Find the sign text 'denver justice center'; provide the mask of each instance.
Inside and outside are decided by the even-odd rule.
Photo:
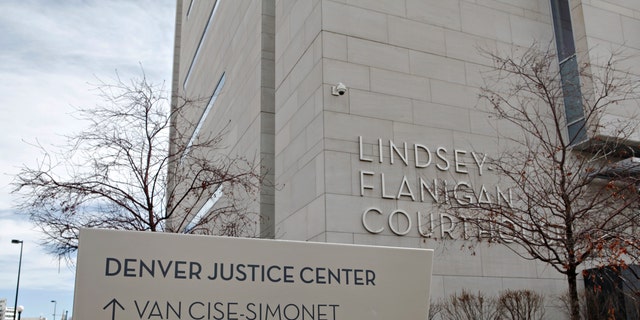
[[[81,320],[92,319],[126,320],[139,319],[257,320],[417,319],[423,319],[427,316],[433,251],[428,250],[232,238],[181,235],[164,233],[130,232],[85,229],[81,231],[78,257],[73,318]]]

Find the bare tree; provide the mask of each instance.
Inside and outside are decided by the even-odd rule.
[[[542,295],[530,290],[506,290],[499,295],[497,299],[498,303],[498,308],[502,316],[501,318],[507,320],[539,320],[543,318],[545,313],[544,306],[544,298]]]
[[[444,303],[440,312],[443,319],[452,320],[495,320],[500,319],[500,313],[498,304],[495,298],[484,294],[481,291],[476,294],[470,293],[464,290],[459,294],[452,294]]]
[[[96,88],[102,103],[93,108],[79,109],[78,116],[90,123],[87,129],[68,137],[68,144],[54,147],[53,153],[41,146],[43,157],[35,167],[23,166],[13,183],[15,193],[21,195],[19,211],[30,218],[44,234],[44,243],[55,255],[68,255],[77,249],[78,233],[81,228],[96,228],[234,235],[255,233],[255,215],[242,206],[232,194],[253,195],[262,180],[256,163],[240,157],[226,156],[222,144],[224,132],[202,133],[190,140],[195,124],[188,122],[188,115],[203,113],[203,101],[176,100],[171,108],[164,86],[149,83],[144,75],[126,82],[118,78],[112,83],[100,83]],[[220,196],[221,189],[225,194],[224,200],[202,212],[195,211],[206,201]],[[175,120],[187,125],[180,127],[173,125]]]
[[[435,303],[431,303],[431,306],[436,308],[433,314],[430,310],[428,319],[435,319],[438,314],[442,320],[468,320],[491,319],[526,320],[539,320],[543,318],[544,314],[544,297],[540,294],[530,290],[507,290],[502,292],[497,296],[493,296],[487,295],[481,292],[474,294],[464,290],[459,294],[455,293],[443,300]]]
[[[428,315],[427,320],[434,320],[439,318],[436,318],[440,315],[446,303],[444,300],[440,300],[436,301],[431,300],[430,303]]]
[[[621,165],[620,160],[634,156],[638,147],[627,138],[637,128],[624,121],[614,124],[605,120],[608,108],[617,108],[638,98],[638,80],[630,74],[616,68],[616,53],[599,66],[587,63],[576,63],[574,68],[558,67],[558,62],[551,50],[534,45],[518,54],[503,55],[487,53],[496,65],[486,76],[480,99],[490,107],[488,111],[497,118],[498,124],[513,128],[508,134],[501,134],[499,138],[502,149],[495,155],[488,155],[487,165],[500,179],[500,183],[511,188],[512,201],[486,201],[486,195],[475,194],[470,187],[463,201],[453,201],[449,210],[470,227],[476,228],[486,241],[502,243],[525,259],[542,261],[567,277],[571,309],[571,319],[579,320],[578,287],[577,281],[581,266],[614,265],[624,267],[628,262],[638,261],[640,241],[637,180],[631,173],[635,168],[631,160]],[[579,121],[567,124],[567,112],[583,111],[584,115]]]

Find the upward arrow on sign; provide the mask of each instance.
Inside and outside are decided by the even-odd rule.
[[[125,310],[125,308],[117,301],[118,300],[114,298],[102,308],[104,309],[102,310],[106,310],[110,305],[112,309],[112,314],[111,319],[114,320],[115,320],[116,306],[116,305],[123,310]]]

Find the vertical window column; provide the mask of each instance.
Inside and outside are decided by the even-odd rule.
[[[580,82],[580,73],[578,67],[574,40],[570,14],[569,0],[551,0],[551,6],[555,35],[559,64],[562,88],[563,92],[565,113],[569,140],[569,144],[573,145],[587,140],[585,116],[582,101],[582,96]]]
[[[193,5],[195,1],[196,0],[190,0],[190,1],[187,11],[186,15],[187,19],[188,19],[192,9]]]
[[[198,122],[190,138],[180,159],[181,164],[184,160],[184,159],[188,154],[193,144],[197,138],[202,127],[208,115],[216,101],[218,97],[225,82],[225,73],[223,73],[219,81]]]
[[[185,92],[194,67],[199,57],[201,48],[205,39],[209,29],[212,24],[220,2],[220,0],[216,0],[206,24],[196,49],[193,59],[192,59],[183,83],[183,89]]]

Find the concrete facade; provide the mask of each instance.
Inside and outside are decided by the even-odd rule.
[[[260,199],[262,215],[269,221],[264,233],[279,239],[437,249],[431,296],[440,298],[464,289],[494,293],[504,289],[532,289],[548,295],[562,293],[566,287],[564,277],[545,265],[521,259],[506,247],[494,245],[467,250],[468,242],[449,230],[450,218],[435,206],[434,196],[423,190],[417,181],[473,181],[495,199],[508,196],[499,179],[482,167],[482,155],[495,154],[516,129],[491,117],[477,97],[483,84],[482,72],[492,69],[492,61],[479,53],[479,49],[502,52],[530,47],[533,42],[555,44],[550,0],[310,0],[238,1],[220,0],[219,13],[202,55],[186,89],[182,84],[213,1],[180,0],[178,5],[177,62],[174,84],[180,95],[210,95],[222,72],[230,74],[208,128],[215,128],[230,120],[232,130],[228,138],[235,152],[259,155],[275,181],[275,191]],[[599,60],[613,49],[622,48],[630,57],[640,53],[640,3],[634,0],[570,0],[576,46],[582,62]],[[617,121],[627,121],[638,109],[637,105],[626,105],[610,110],[606,116]],[[429,165],[414,153],[427,148],[434,154]],[[638,59],[629,59],[626,63],[632,74],[640,74]],[[332,95],[332,87],[342,82],[348,89],[344,95]],[[192,2],[191,16],[185,15]]]
[[[640,67],[638,57],[640,53],[640,43],[635,35],[640,29],[640,3],[627,0],[609,0],[605,1],[572,1],[572,18],[574,22],[574,33],[577,51],[582,53],[579,57],[580,62],[596,64],[602,64],[610,57],[612,52],[617,54],[615,60],[621,69],[635,76],[640,75]],[[634,119],[631,124],[634,128],[638,128],[638,105],[634,102],[625,102],[608,109],[602,120],[604,126],[596,134],[607,136],[615,136],[611,128],[619,127],[621,123],[629,123],[629,119]],[[635,130],[630,139],[640,142],[640,130]],[[598,75],[598,69],[594,68],[593,73]]]
[[[205,101],[215,93],[217,97],[209,113],[203,116],[202,110],[196,110],[188,123],[176,124],[189,127],[193,136],[224,133],[224,139],[219,145],[225,147],[224,152],[232,158],[257,159],[262,169],[261,175],[265,176],[265,184],[256,198],[247,199],[245,206],[250,212],[260,212],[262,224],[258,229],[263,236],[272,236],[274,204],[273,182],[274,134],[274,72],[274,1],[210,1],[182,0],[177,2],[177,12],[174,63],[174,74],[172,84],[172,96]],[[200,132],[194,132],[199,121],[203,122]],[[185,145],[189,137],[185,137]]]
[[[276,235],[285,239],[432,248],[436,249],[432,294],[435,299],[466,289],[493,293],[505,289],[529,288],[548,294],[562,292],[564,285],[563,278],[543,265],[524,261],[501,246],[480,246],[475,254],[463,249],[465,241],[450,235],[442,228],[428,229],[429,221],[434,220],[434,225],[447,224],[448,218],[439,212],[427,195],[423,200],[418,194],[417,178],[453,181],[474,180],[494,190],[499,186],[495,177],[480,173],[473,163],[472,152],[490,154],[497,151],[501,135],[509,133],[477,104],[482,71],[490,68],[492,62],[479,54],[477,49],[498,50],[519,46],[528,47],[535,41],[545,43],[554,40],[549,1],[417,1],[276,1],[276,184],[281,187],[276,193]],[[449,163],[435,161],[426,168],[416,168],[413,151],[416,143],[441,153]],[[405,176],[409,187],[415,191],[417,199],[398,195]],[[344,96],[333,96],[330,88],[340,81],[350,88]],[[406,165],[390,145],[403,151],[405,142],[409,151]],[[362,216],[367,209],[375,209],[366,216],[373,232],[363,227]],[[456,167],[452,164],[457,156],[468,168]],[[391,215],[397,208],[407,213],[408,218],[400,214]]]

